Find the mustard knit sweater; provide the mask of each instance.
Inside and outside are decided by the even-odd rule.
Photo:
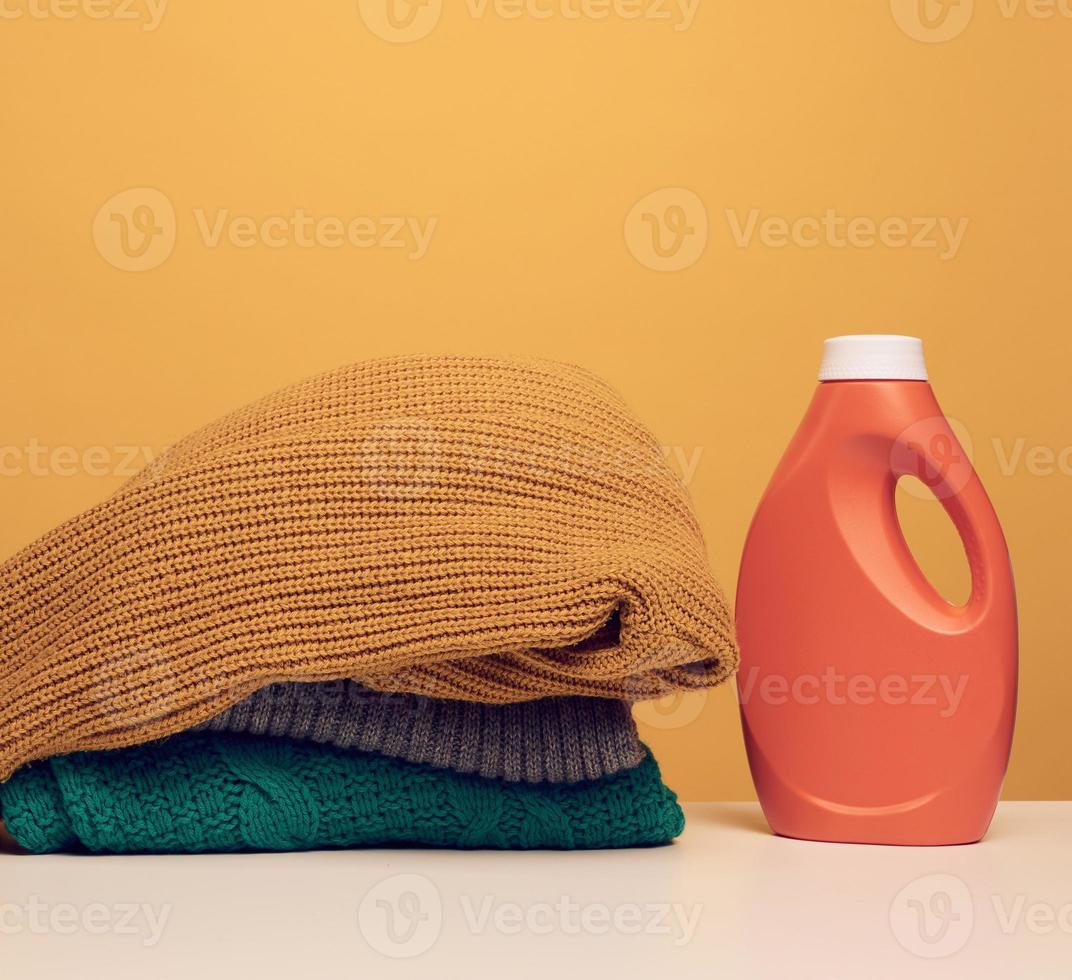
[[[564,694],[637,700],[716,685],[735,670],[737,655],[728,607],[708,568],[703,541],[685,490],[666,465],[657,443],[605,384],[582,369],[550,362],[421,356],[357,364],[286,388],[186,438],[105,502],[52,531],[0,567],[0,782],[28,761],[71,752],[133,746],[196,726],[271,682],[352,679],[374,689],[501,704]]]

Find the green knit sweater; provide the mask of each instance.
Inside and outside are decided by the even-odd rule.
[[[98,853],[178,853],[293,850],[399,844],[462,848],[611,848],[668,843],[683,830],[684,817],[673,793],[663,785],[656,762],[648,751],[640,765],[612,776],[577,784],[520,784],[455,773],[375,755],[275,739],[213,734],[185,734],[138,748],[57,757],[22,769],[0,788],[0,813],[16,842],[34,854],[84,847]]]

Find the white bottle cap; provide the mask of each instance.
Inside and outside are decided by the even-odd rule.
[[[818,381],[869,380],[890,379],[928,381],[922,339],[898,335],[847,335],[825,340]]]

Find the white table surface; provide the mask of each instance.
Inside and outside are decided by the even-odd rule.
[[[104,858],[83,856],[25,857],[0,855],[0,976],[5,980],[64,978],[243,980],[406,977],[467,978],[679,977],[876,978],[933,977],[1072,978],[1072,803],[1008,803],[1002,805],[985,842],[949,848],[899,848],[800,842],[771,836],[756,806],[749,804],[690,804],[686,834],[673,847],[618,852],[518,853],[395,850],[275,855]]]

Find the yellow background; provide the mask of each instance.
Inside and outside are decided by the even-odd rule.
[[[1067,98],[1072,19],[1005,0],[978,1],[962,32],[944,43],[899,25],[888,1],[700,2],[693,22],[623,17],[636,1],[597,16],[476,16],[466,0],[446,0],[428,36],[403,45],[379,38],[352,0],[173,2],[154,31],[74,2],[3,0],[0,34],[0,124],[2,332],[0,551],[6,556],[122,483],[127,446],[159,450],[190,430],[271,389],[348,361],[412,351],[527,352],[585,364],[611,380],[665,444],[700,462],[690,483],[717,574],[731,594],[750,514],[812,391],[822,337],[851,331],[904,332],[924,336],[935,389],[947,412],[964,423],[1014,554],[1022,624],[1021,699],[1008,798],[1072,798],[1068,711],[1072,664],[1069,636],[1072,539],[1069,386],[1072,105]],[[751,798],[733,690],[725,686],[702,702],[648,714],[644,732],[685,799]],[[400,248],[205,245],[194,210],[271,219],[302,209],[314,216],[439,218],[428,253],[414,261]],[[966,235],[954,258],[923,247],[737,244],[726,211],[750,212],[791,222],[807,215],[968,219]],[[174,252],[152,270],[126,272],[107,261],[115,244],[95,244],[94,219],[116,194],[148,186],[174,206]],[[935,505],[909,499],[908,518],[923,561],[944,588],[963,587],[963,562]],[[668,220],[677,201],[687,226],[679,254],[661,258],[647,246],[633,206],[668,187],[646,213]],[[60,448],[104,450],[72,469]],[[43,473],[27,446],[49,451]],[[541,0],[554,11],[581,0]]]

